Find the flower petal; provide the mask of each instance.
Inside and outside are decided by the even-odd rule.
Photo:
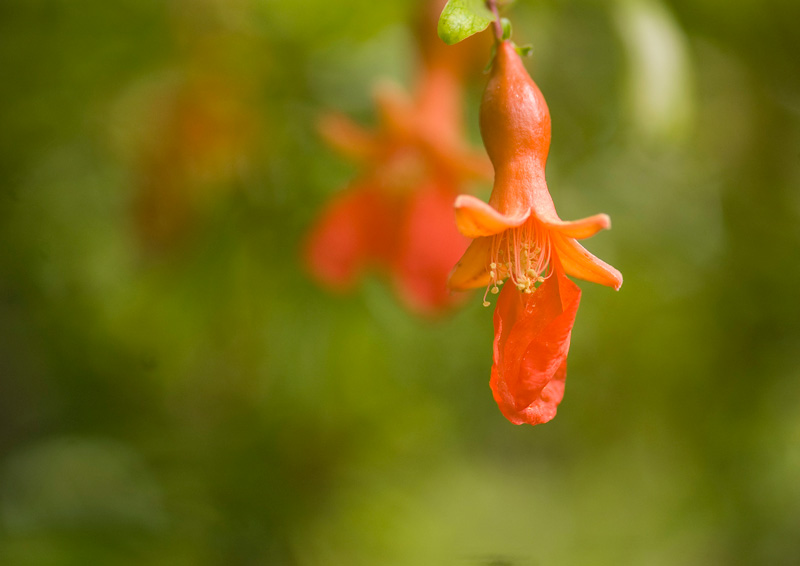
[[[311,273],[322,282],[335,289],[343,290],[352,286],[360,271],[370,262],[387,262],[393,249],[394,227],[394,217],[392,207],[382,194],[369,186],[356,186],[336,197],[328,206],[311,231],[304,250],[305,260]]]
[[[491,179],[493,170],[491,163],[484,152],[473,151],[460,146],[454,145],[450,146],[439,141],[438,145],[428,144],[428,150],[434,155],[436,160],[445,165],[446,169],[453,172],[458,178],[473,179]]]
[[[330,146],[339,151],[342,155],[363,161],[374,157],[377,152],[377,139],[375,135],[354,122],[344,115],[337,113],[330,113],[321,117],[318,123],[318,130],[320,134]]]
[[[478,238],[471,243],[450,274],[447,284],[450,289],[456,291],[463,291],[488,285],[490,280],[489,268],[491,245],[491,238]]]
[[[621,273],[616,269],[590,253],[573,238],[565,237],[557,232],[553,232],[551,238],[563,265],[564,270],[571,276],[608,286],[617,290],[621,287],[623,280]]]
[[[566,277],[559,266],[555,266],[555,272],[532,295],[521,294],[513,285],[505,285],[498,300],[494,318],[495,331],[494,360],[490,382],[494,397],[502,413],[514,424],[542,424],[552,419],[563,396],[567,357],[572,329],[580,299],[580,289]]]
[[[389,80],[383,80],[374,89],[373,94],[381,123],[384,129],[400,137],[408,137],[413,135],[419,128],[417,115],[413,102],[406,91],[397,84]]]
[[[450,184],[429,180],[413,192],[404,212],[393,269],[395,282],[400,294],[411,308],[424,314],[432,314],[462,298],[451,293],[447,283],[450,270],[469,244],[469,240],[459,233],[452,221],[452,204],[456,189]]]
[[[606,229],[610,229],[611,223],[609,216],[605,214],[599,214],[573,221],[565,221],[558,219],[554,220],[548,219],[543,220],[544,224],[568,238],[583,239],[590,237],[594,235],[601,230]]]
[[[472,238],[495,235],[507,229],[519,226],[525,222],[530,215],[530,208],[518,216],[508,216],[501,213],[488,204],[471,195],[459,195],[455,201],[456,223],[460,232],[466,236]]]

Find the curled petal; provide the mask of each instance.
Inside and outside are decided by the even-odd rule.
[[[567,357],[572,329],[580,299],[580,289],[564,275],[559,265],[555,265],[555,274],[550,277],[531,295],[522,294],[512,285],[504,286],[497,303],[494,319],[495,330],[494,357],[490,383],[494,397],[502,413],[514,424],[542,424],[552,419],[563,396]]]
[[[452,203],[455,191],[450,185],[429,181],[411,195],[402,219],[395,261],[393,266],[395,282],[399,292],[411,308],[423,314],[432,314],[462,298],[451,293],[447,285],[448,275],[453,264],[465,250],[470,241],[458,232],[452,221]]]
[[[351,287],[362,269],[370,262],[386,262],[391,253],[394,235],[393,210],[381,193],[370,187],[356,187],[342,193],[330,203],[313,228],[306,243],[304,253],[306,264],[313,275],[322,282],[335,289],[343,290]]]
[[[491,245],[491,238],[478,238],[471,243],[450,274],[447,284],[450,289],[456,291],[464,291],[475,288],[484,287],[489,284],[490,280],[489,268]]]
[[[565,389],[566,371],[567,364],[565,358],[544,386],[535,401],[519,410],[503,412],[505,417],[514,424],[543,424],[553,419],[556,415],[558,406],[563,398]]]
[[[508,216],[501,213],[488,204],[471,195],[461,195],[455,200],[456,223],[460,232],[470,238],[476,238],[495,235],[507,229],[522,225],[530,215],[530,208],[520,215]]]
[[[593,255],[573,239],[554,232],[552,236],[552,241],[558,253],[565,271],[571,276],[611,287],[618,291],[623,281],[621,273],[616,269]]]
[[[583,219],[572,221],[554,220],[546,219],[543,223],[553,230],[568,238],[583,239],[590,237],[594,235],[601,230],[606,229],[610,229],[611,225],[609,216],[605,214],[598,214]]]

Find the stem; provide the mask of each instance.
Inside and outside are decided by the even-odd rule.
[[[499,13],[496,0],[485,0],[486,5],[489,10],[494,14],[495,19],[493,23],[494,31],[497,41],[502,41],[503,31]]]

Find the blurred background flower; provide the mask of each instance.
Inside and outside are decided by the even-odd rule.
[[[369,276],[353,295],[332,298],[307,279],[300,257],[301,242],[322,206],[359,171],[332,153],[316,135],[319,112],[335,108],[369,128],[375,121],[370,85],[385,76],[411,90],[419,67],[414,32],[419,5],[403,1],[148,0],[10,0],[0,9],[0,563],[26,566],[82,564],[466,564],[795,564],[800,556],[800,302],[797,298],[800,202],[799,4],[780,0],[724,4],[710,0],[518,1],[510,12],[516,40],[535,46],[527,67],[548,100],[554,126],[547,181],[560,214],[575,219],[602,210],[614,219],[614,230],[593,239],[592,251],[626,273],[621,293],[583,284],[584,300],[572,338],[568,392],[553,423],[531,429],[511,426],[498,412],[489,390],[491,315],[476,299],[445,319],[425,322],[406,312],[382,283]],[[466,137],[476,146],[480,78],[467,86],[463,117]],[[488,196],[488,183],[473,187],[479,198]]]
[[[309,271],[324,285],[335,290],[347,290],[353,287],[367,267],[375,267],[389,275],[399,296],[411,310],[428,315],[437,314],[459,300],[447,287],[448,275],[469,242],[455,229],[453,204],[459,192],[470,181],[491,179],[491,165],[485,153],[471,149],[464,138],[463,105],[466,70],[479,68],[479,56],[485,56],[490,40],[485,33],[451,48],[439,40],[436,32],[439,16],[445,1],[419,2],[419,27],[416,34],[420,62],[412,96],[390,82],[375,87],[375,99],[380,122],[377,131],[368,131],[341,114],[332,113],[320,118],[320,133],[332,147],[359,164],[362,171],[355,181],[326,205],[310,232],[305,248],[305,256]]]

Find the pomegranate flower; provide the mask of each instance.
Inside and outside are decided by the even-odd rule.
[[[426,314],[436,313],[457,299],[447,288],[447,278],[452,265],[465,250],[469,242],[452,224],[452,203],[464,180],[490,177],[489,160],[465,146],[461,123],[461,51],[447,53],[438,48],[426,50],[423,43],[423,69],[416,94],[413,99],[398,89],[384,86],[376,94],[380,124],[377,132],[367,131],[340,114],[327,116],[321,123],[321,133],[328,143],[348,157],[361,163],[364,173],[328,206],[312,229],[305,248],[306,263],[314,276],[329,287],[342,290],[351,288],[364,269],[371,266],[389,273],[403,301],[415,311]]]
[[[541,92],[528,74],[511,41],[501,41],[481,105],[480,124],[484,143],[495,170],[494,187],[488,204],[472,196],[462,195],[455,200],[457,226],[461,233],[474,240],[450,275],[449,286],[456,291],[485,286],[484,306],[488,293],[500,293],[494,317],[495,333],[493,365],[490,384],[501,411],[514,424],[540,424],[552,419],[563,396],[570,336],[580,298],[580,289],[565,276],[569,275],[619,289],[623,281],[619,271],[589,253],[576,240],[590,237],[602,229],[610,228],[609,216],[600,214],[576,221],[563,221],[558,217],[546,184],[544,172],[551,139],[551,125],[549,111]]]

